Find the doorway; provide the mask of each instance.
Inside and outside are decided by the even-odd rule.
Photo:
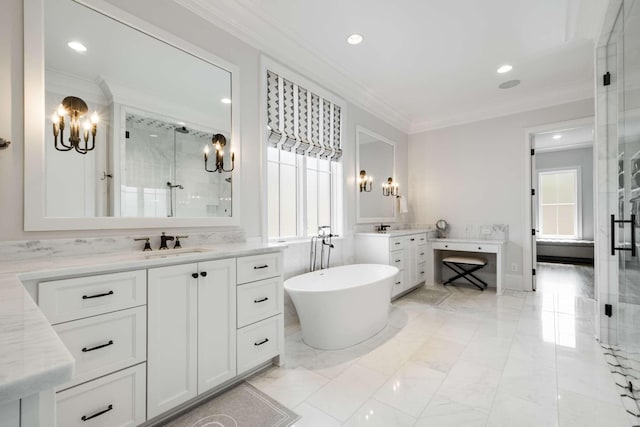
[[[532,221],[532,260],[535,272],[535,290],[570,295],[592,299],[595,297],[594,284],[594,159],[593,152],[594,130],[592,124],[567,126],[562,124],[556,127],[532,133],[531,179],[532,189],[531,209]]]

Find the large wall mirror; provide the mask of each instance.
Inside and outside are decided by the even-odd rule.
[[[46,0],[25,0],[25,230],[117,228],[218,225],[236,225],[238,163],[233,152],[239,150],[237,85],[234,79],[235,67],[102,1]]]
[[[386,195],[383,191],[383,185],[387,185],[389,178],[395,180],[395,143],[365,128],[358,126],[356,130],[357,154],[357,172],[366,174],[366,178],[358,176],[357,182],[360,183],[361,179],[365,180],[364,185],[357,185],[356,191],[358,191],[357,199],[358,223],[391,221],[395,221],[395,206],[396,198],[392,195]]]

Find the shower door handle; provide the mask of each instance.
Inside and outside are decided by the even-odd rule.
[[[614,215],[612,213],[610,223],[611,229],[610,233],[611,239],[611,256],[615,255],[615,250],[622,251],[630,251],[632,257],[636,257],[636,215],[634,214],[630,215],[630,220],[616,220]],[[631,248],[619,247],[615,247],[615,224],[625,224],[628,223],[631,225]]]

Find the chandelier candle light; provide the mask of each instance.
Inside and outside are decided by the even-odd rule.
[[[72,96],[68,96],[63,99],[57,110],[52,117],[55,150],[62,151],[69,151],[73,149],[79,153],[84,154],[95,149],[95,137],[97,132],[98,116],[95,111],[89,120],[85,120],[82,139],[80,135],[80,121],[89,110],[87,105],[82,99]],[[65,119],[65,115],[69,115],[70,121],[69,127],[70,135],[68,140],[69,144],[64,142]],[[89,145],[89,136],[91,133],[91,145]],[[84,145],[80,144],[84,139]]]
[[[205,170],[208,172],[230,172],[234,170],[235,157],[235,153],[231,151],[231,162],[232,164],[230,169],[224,169],[224,148],[226,144],[226,138],[221,134],[215,134],[212,138],[212,143],[214,147],[215,151],[215,169],[211,170],[208,167],[208,161],[210,149],[207,145],[204,150],[204,154]]]
[[[367,175],[365,170],[361,170],[359,176],[359,186],[360,192],[371,192],[372,190],[372,177]]]
[[[382,186],[382,191],[384,196],[398,196],[399,194],[399,185],[393,183],[393,180],[390,176],[387,181],[387,183],[383,183]]]

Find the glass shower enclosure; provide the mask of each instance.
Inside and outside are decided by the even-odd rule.
[[[596,104],[599,189],[597,203],[599,231],[598,248],[598,286],[600,337],[609,364],[613,373],[625,406],[630,415],[640,422],[640,326],[640,223],[640,0],[612,0],[604,24],[601,38],[598,42],[596,53]]]

